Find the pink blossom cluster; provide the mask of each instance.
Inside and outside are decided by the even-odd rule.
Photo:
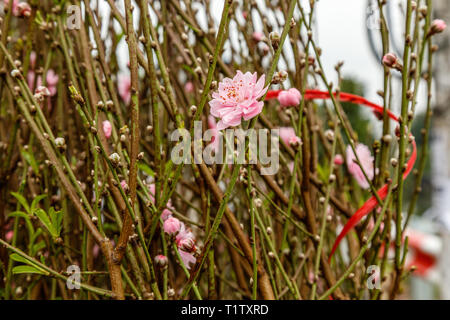
[[[190,270],[191,264],[195,263],[196,259],[193,254],[196,250],[195,242],[195,237],[193,233],[185,226],[185,224],[178,219],[172,216],[172,211],[175,209],[172,205],[170,198],[167,204],[167,206],[163,211],[161,217],[163,221],[163,228],[166,233],[170,235],[175,236],[175,240],[181,257],[186,268]],[[154,202],[155,191],[155,184],[151,184],[149,187],[151,201]]]
[[[209,102],[211,109],[211,114],[220,119],[217,125],[217,130],[222,130],[234,126],[238,126],[241,122],[243,118],[246,121],[251,119],[261,113],[265,102],[259,100],[266,92],[269,87],[264,87],[265,83],[265,77],[263,74],[258,80],[256,72],[252,74],[250,72],[244,73],[238,70],[237,73],[233,79],[227,78],[220,82],[218,90],[212,94],[213,99]]]
[[[26,2],[21,2],[18,0],[13,0],[12,7],[12,12],[14,16],[19,17],[29,17],[31,14],[31,9],[30,5]],[[3,0],[5,8],[8,8],[10,3],[9,4],[9,0]]]

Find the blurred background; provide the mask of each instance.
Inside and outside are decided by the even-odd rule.
[[[439,48],[434,64],[433,114],[430,137],[430,152],[422,185],[422,192],[416,207],[416,211],[408,233],[410,246],[407,266],[416,266],[416,270],[410,280],[410,285],[401,298],[408,299],[450,299],[450,136],[450,110],[448,102],[450,98],[450,33],[447,29],[442,36],[433,40]],[[334,73],[334,67],[339,60],[345,61],[343,69],[347,87],[341,90],[363,95],[375,102],[382,102],[381,98],[377,95],[377,91],[382,89],[383,81],[380,40],[377,17],[379,16],[376,1],[368,0],[348,0],[344,1],[322,0],[318,2],[316,35],[323,50],[323,60],[326,66],[327,74],[331,77]],[[388,0],[386,6],[387,16],[391,38],[391,48],[399,57],[402,53],[404,32],[402,10],[406,4],[406,0]],[[367,132],[368,137],[360,137],[369,144],[377,137],[377,129],[372,116],[351,108],[353,123],[358,123],[359,132]],[[426,110],[426,86],[422,85],[418,98],[417,115],[413,128],[413,133],[420,148],[423,142],[421,131]],[[433,0],[434,18],[442,19],[448,23],[450,19],[450,0]],[[409,178],[409,189],[404,201],[408,202],[408,196],[412,191],[414,177]],[[401,94],[399,77],[394,85],[397,96]],[[400,106],[394,103],[394,112],[398,113]],[[425,1],[417,1],[421,7]]]

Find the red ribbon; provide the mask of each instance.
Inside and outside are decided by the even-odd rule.
[[[329,262],[340,243],[349,232],[352,229],[361,221],[361,219],[371,212],[378,204],[377,197],[372,196],[357,210],[347,222],[343,229],[338,236],[335,241],[329,256]],[[377,114],[382,115],[384,111],[383,107],[373,103],[360,96],[342,92],[338,96],[335,92],[333,97],[338,97],[339,101],[362,105],[370,108]],[[308,100],[316,100],[318,99],[323,100],[330,99],[330,95],[327,91],[313,90],[306,90],[303,99]],[[413,151],[407,163],[407,167],[403,175],[403,179],[405,180],[414,166],[417,156],[417,149],[415,140],[412,141],[413,147]],[[380,200],[385,200],[390,185],[386,184],[377,191]],[[281,90],[267,91],[266,100],[276,99]],[[398,117],[388,110],[387,113],[390,118],[398,122]]]

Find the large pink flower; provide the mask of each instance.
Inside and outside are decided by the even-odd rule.
[[[248,72],[244,74],[240,71],[239,70],[233,79],[225,78],[219,85],[218,91],[212,94],[213,99],[209,103],[211,107],[211,114],[216,117],[221,118],[217,125],[217,130],[222,130],[232,126],[238,126],[241,122],[242,118],[248,120],[261,113],[264,103],[263,101],[258,101],[266,92],[269,87],[264,87],[265,81],[265,77],[263,74],[258,81],[256,72],[252,74]]]
[[[361,188],[368,189],[370,186],[369,182],[366,179],[363,172],[359,166],[356,161],[356,157],[351,147],[352,146],[347,146],[346,152],[347,164],[348,171],[350,172],[357,181]],[[355,147],[356,152],[363,168],[369,179],[372,180],[374,175],[374,171],[373,162],[374,160],[368,147],[363,144],[357,144]]]

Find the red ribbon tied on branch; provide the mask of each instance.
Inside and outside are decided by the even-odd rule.
[[[377,198],[375,196],[371,196],[351,217],[347,222],[335,241],[329,256],[329,262],[340,243],[344,238],[361,220],[365,216],[375,209],[378,204]],[[362,105],[372,109],[375,114],[383,115],[384,109],[383,107],[373,103],[360,96],[342,92],[338,94],[334,93],[333,96],[342,102],[348,102],[359,105]],[[303,99],[306,100],[326,100],[331,98],[329,92],[317,90],[306,90]],[[412,142],[413,147],[413,151],[407,163],[406,169],[403,174],[403,179],[406,179],[414,166],[417,156],[417,148],[414,138]],[[385,200],[390,185],[386,184],[378,190],[377,193],[380,199]],[[276,99],[281,90],[268,91],[265,99],[268,100]],[[388,110],[387,111],[388,117],[399,123],[399,118]]]

